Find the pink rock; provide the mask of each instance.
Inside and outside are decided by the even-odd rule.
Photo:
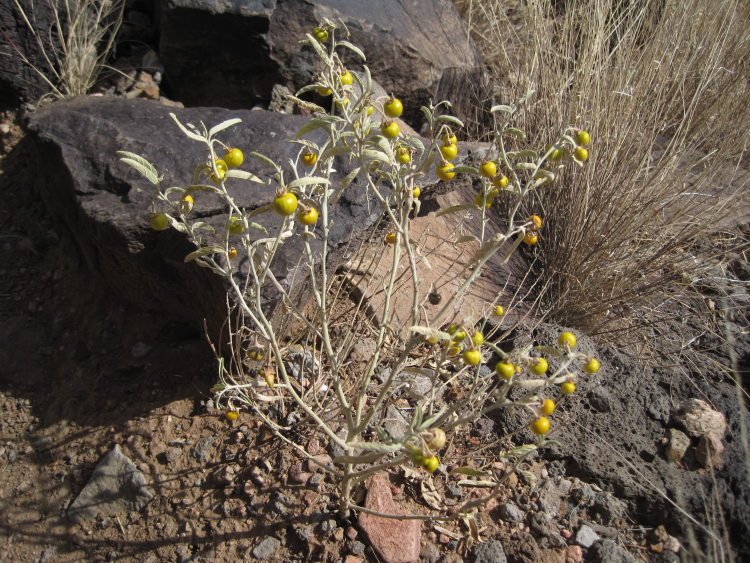
[[[567,546],[565,554],[565,563],[579,563],[583,561],[583,549],[579,546],[575,545],[573,546]]]
[[[708,434],[713,434],[719,438],[723,437],[726,430],[727,424],[725,416],[721,413],[711,408],[709,404],[702,400],[693,398],[681,402],[672,413],[674,418],[685,430],[687,434],[693,437],[698,437]]]
[[[721,439],[717,436],[713,434],[702,435],[698,444],[695,449],[695,454],[696,460],[702,467],[717,467],[721,465],[721,457],[722,453],[725,449]]]
[[[412,563],[419,559],[420,550],[421,522],[417,520],[399,520],[377,516],[365,513],[359,513],[359,524],[373,547],[385,563]],[[369,481],[365,507],[372,510],[389,514],[404,514],[394,503],[389,483],[382,475],[374,475]]]
[[[562,529],[560,532],[561,536],[562,536],[566,539],[568,539],[572,537],[572,531],[571,531],[567,529]]]

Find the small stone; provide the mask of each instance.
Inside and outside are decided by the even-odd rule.
[[[438,542],[441,544],[445,544],[443,545],[450,543],[450,537],[443,533],[441,533],[438,537]]]
[[[207,436],[197,441],[190,453],[193,458],[202,463],[206,463],[213,457],[213,442],[217,439],[213,436]]]
[[[454,498],[460,498],[463,496],[463,492],[461,488],[457,483],[453,482],[449,482],[446,486],[446,492],[449,497]]]
[[[603,523],[608,525],[621,519],[625,516],[627,509],[625,502],[605,492],[596,493],[591,509],[593,512],[598,515]]]
[[[144,342],[138,342],[132,347],[130,352],[132,357],[138,359],[145,357],[151,351],[152,347]]]
[[[684,433],[679,430],[672,428],[668,429],[666,438],[667,442],[665,449],[665,456],[670,460],[674,462],[680,462],[684,456],[687,450],[690,446],[690,438]]]
[[[560,529],[560,534],[562,537],[566,539],[569,539],[573,536],[572,531],[571,531],[567,529],[562,529],[561,531]]]
[[[347,538],[351,540],[355,540],[356,539],[358,535],[358,531],[353,526],[349,526],[346,530],[346,534]]]
[[[557,534],[556,526],[552,523],[551,517],[543,512],[538,512],[530,515],[528,520],[529,527],[536,537],[548,537]]]
[[[225,465],[216,469],[212,475],[212,479],[213,483],[220,487],[231,485],[236,477],[237,473],[236,467],[232,466]]]
[[[624,549],[611,540],[604,539],[598,541],[591,547],[587,553],[587,561],[593,563],[636,563],[637,560]]]
[[[324,471],[324,467],[326,468],[330,468],[333,466],[331,457],[324,453],[313,456],[313,458],[306,461],[307,469],[308,472],[313,473]]]
[[[591,547],[594,543],[600,539],[597,533],[590,527],[586,525],[582,525],[576,533],[575,538],[575,543],[585,548]]]
[[[502,544],[499,540],[492,540],[487,542],[478,544],[474,549],[475,563],[506,563],[507,559]]]
[[[252,552],[253,556],[258,559],[268,559],[274,556],[277,550],[280,548],[281,542],[277,539],[271,536],[268,536],[255,547]]]
[[[354,555],[350,554],[348,554],[344,560],[344,563],[361,563],[362,559]]]
[[[720,437],[712,433],[701,436],[701,437],[695,449],[695,453],[696,461],[703,467],[720,467],[722,460],[722,454],[725,448]]]
[[[538,492],[539,496],[538,502],[542,511],[552,516],[556,516],[559,512],[562,494],[561,493],[558,485],[556,485],[552,479],[546,479],[542,484]]]
[[[581,563],[583,560],[583,551],[581,547],[576,545],[566,547],[565,556],[565,563]]]
[[[410,563],[418,560],[420,551],[421,522],[416,520],[395,520],[360,512],[359,519],[360,526],[368,538],[371,544],[386,563]],[[400,510],[393,501],[390,485],[384,477],[376,474],[369,480],[367,495],[365,501],[365,507],[379,512],[401,514]]]
[[[392,438],[397,439],[401,438],[404,434],[409,426],[409,422],[406,418],[395,405],[390,405],[386,411],[385,419],[382,421],[382,425],[385,430]]]
[[[517,505],[511,502],[509,502],[504,504],[500,505],[498,510],[501,517],[504,521],[509,522],[518,522],[523,521],[524,515]]]
[[[144,475],[140,472],[129,458],[122,453],[119,445],[115,445],[112,450],[102,458],[95,468],[88,482],[67,510],[68,517],[77,522],[95,518],[99,512],[112,513],[141,510],[152,498],[153,494],[147,485]]]
[[[366,548],[365,544],[359,541],[354,541],[351,546],[351,550],[354,555],[360,556],[364,554]]]
[[[725,416],[721,413],[713,409],[706,402],[699,399],[689,399],[681,402],[673,411],[672,415],[676,422],[682,426],[688,435],[694,437],[699,437],[708,434],[713,434],[722,439],[726,430],[727,424]]]
[[[299,461],[294,464],[289,468],[288,473],[288,479],[290,483],[295,484],[306,484],[312,475],[308,472],[303,471],[303,462]]]
[[[573,484],[571,480],[565,479],[561,479],[558,485],[558,490],[561,495],[568,495],[571,491]]]
[[[53,438],[49,436],[43,437],[36,440],[32,443],[33,448],[38,451],[43,451],[47,449],[51,446],[53,442]]]

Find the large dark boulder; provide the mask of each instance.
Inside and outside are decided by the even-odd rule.
[[[465,26],[449,0],[417,0],[406,3],[389,0],[356,1],[348,0],[229,0],[219,3],[209,0],[161,0],[159,6],[160,38],[159,53],[166,67],[166,78],[170,96],[188,105],[220,105],[226,107],[248,108],[257,102],[268,102],[274,83],[282,83],[294,90],[306,84],[320,68],[312,48],[300,48],[298,41],[324,18],[343,20],[351,34],[351,41],[363,49],[373,75],[387,91],[398,95],[405,103],[408,117],[419,117],[419,107],[433,97],[446,69],[459,69],[468,76],[467,81],[481,74],[479,53],[468,40]],[[356,60],[344,53],[345,63]],[[458,95],[465,88],[452,91]]]
[[[717,532],[711,511],[721,507],[726,532],[734,550],[743,556],[750,554],[750,485],[747,480],[744,445],[741,440],[741,417],[745,417],[745,426],[750,425],[750,418],[737,402],[735,384],[707,370],[698,376],[681,369],[655,368],[644,366],[640,360],[610,346],[597,349],[589,338],[580,336],[575,350],[601,359],[601,370],[592,376],[580,377],[575,394],[561,401],[552,417],[553,429],[549,437],[559,442],[543,454],[547,457],[564,461],[570,474],[598,484],[628,502],[642,525],[666,525],[672,534],[688,537],[694,534],[703,541],[709,540],[706,530]],[[681,464],[669,461],[665,453],[663,440],[669,428],[678,427],[672,413],[680,401],[699,396],[727,417],[728,426],[722,465],[710,472],[686,457]],[[502,433],[528,426],[529,413],[516,410],[500,410],[494,417]],[[534,342],[545,345],[555,342],[563,327],[542,323],[534,331],[529,327]],[[528,443],[534,440],[529,431],[523,430],[513,438],[519,443]],[[515,345],[522,345],[526,340],[519,338]],[[550,359],[551,371],[558,363]],[[686,514],[701,523],[697,526]],[[662,495],[667,495],[679,508]]]
[[[248,152],[257,150],[282,164],[295,156],[300,146],[286,142],[308,119],[304,117],[260,111],[245,111],[210,108],[175,109],[156,102],[99,97],[82,97],[52,105],[33,114],[29,122],[30,136],[35,144],[40,165],[35,178],[36,189],[50,209],[67,224],[92,271],[101,274],[107,284],[126,299],[140,307],[165,313],[200,326],[205,317],[211,326],[218,326],[226,316],[224,284],[217,275],[192,263],[182,263],[185,256],[194,249],[182,234],[172,229],[156,233],[147,225],[153,186],[118,158],[115,151],[124,150],[143,155],[164,174],[163,186],[188,186],[195,166],[205,158],[205,145],[187,139],[168,115],[174,111],[183,123],[212,125],[237,116],[243,122],[225,131],[219,138]],[[354,184],[333,210],[332,248],[371,225],[380,212]],[[272,201],[274,187],[233,179],[229,187],[238,206],[251,209]],[[303,277],[299,262],[303,250],[296,238],[284,245],[274,264],[274,272],[283,284]],[[225,215],[217,197],[198,195],[193,213],[221,228]],[[271,212],[252,219],[272,229],[282,220]],[[260,175],[269,170],[248,158],[242,168]],[[269,313],[273,313],[276,301],[272,292],[265,295]],[[302,300],[304,285],[292,289]],[[339,172],[346,174],[346,163],[337,163]]]
[[[21,3],[31,24],[40,30],[39,40],[34,35],[14,1],[0,2],[0,108],[15,107],[21,100],[34,102],[50,90],[41,73],[52,77],[45,54],[52,56],[51,46],[47,32],[53,25],[53,14],[48,2],[36,2],[32,4],[27,1]],[[28,64],[23,61],[21,54],[28,60]],[[36,67],[39,72],[35,71],[32,67]]]

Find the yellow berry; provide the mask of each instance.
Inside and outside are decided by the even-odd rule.
[[[481,361],[481,354],[479,350],[475,349],[468,349],[464,351],[462,357],[464,362],[468,365],[478,365]]]
[[[233,421],[237,420],[239,416],[239,412],[235,410],[229,410],[225,412],[225,416],[227,420],[232,421]]]
[[[501,361],[496,364],[495,369],[496,373],[501,377],[505,379],[510,379],[514,375],[516,371],[515,367],[512,363],[508,363],[504,361]]]
[[[544,399],[541,406],[540,411],[542,415],[549,415],[553,413],[556,407],[555,402],[551,399]]]
[[[423,465],[424,469],[430,473],[432,473],[438,469],[439,465],[439,460],[436,456],[432,456],[425,459]]]
[[[575,392],[576,388],[576,387],[575,383],[574,383],[570,381],[566,382],[561,385],[561,389],[564,394],[569,395]]]
[[[592,374],[597,372],[600,368],[600,364],[598,360],[591,357],[584,366],[584,370],[588,373]]]
[[[549,366],[547,360],[543,358],[535,358],[530,361],[529,368],[531,372],[537,375],[544,375],[547,371]]]
[[[532,421],[530,426],[533,433],[537,435],[543,435],[549,432],[550,428],[550,423],[549,419],[543,416],[540,416]]]
[[[492,185],[498,188],[503,188],[508,185],[509,182],[508,177],[501,173],[499,173],[492,177]]]
[[[503,316],[505,314],[504,307],[501,305],[497,305],[495,308],[495,315],[499,316]]]
[[[562,333],[561,333],[558,339],[558,343],[561,347],[570,349],[571,351],[576,345],[577,341],[576,336],[571,332],[567,331]]]
[[[484,336],[482,332],[481,331],[477,331],[472,335],[471,339],[474,344],[474,345],[479,346],[484,342]]]
[[[395,233],[388,233],[385,237],[385,242],[388,244],[395,245],[398,240],[398,235]]]

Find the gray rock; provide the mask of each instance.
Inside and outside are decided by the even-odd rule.
[[[88,482],[67,510],[68,517],[72,520],[78,522],[94,518],[99,513],[117,513],[140,510],[151,500],[153,494],[148,487],[144,476],[135,466],[132,461],[123,454],[118,444],[98,463],[91,477]]]
[[[132,348],[130,353],[133,358],[139,359],[145,357],[152,350],[152,346],[146,343],[142,342],[137,342]]]
[[[20,56],[16,53],[15,48],[19,49],[32,65],[51,77],[46,55],[53,52],[48,33],[34,34],[35,30],[54,30],[54,15],[50,4],[46,2],[20,2],[34,28],[30,28],[25,24],[15,2],[1,2],[0,7],[0,27],[3,31],[3,44],[14,48],[3,48],[8,53],[0,56],[0,106],[5,107],[17,107],[21,100],[35,102],[50,89],[42,77],[29,65],[24,64]],[[38,44],[37,39],[41,40],[42,46]]]
[[[519,522],[523,520],[524,514],[522,510],[515,504],[511,502],[509,502],[499,506],[498,510],[500,515],[502,519],[508,522]]]
[[[213,443],[216,439],[214,436],[208,436],[198,440],[191,450],[190,453],[191,457],[202,463],[206,463],[212,458],[214,450]]]
[[[252,551],[253,556],[257,559],[267,559],[274,557],[281,544],[279,540],[271,536],[269,536],[264,539]]]
[[[665,448],[665,454],[668,459],[675,462],[681,461],[690,446],[690,440],[688,436],[679,430],[670,427],[667,432],[667,444]]]
[[[243,108],[270,101],[273,87],[280,84],[294,91],[309,82],[322,68],[311,47],[300,48],[299,43],[323,17],[343,20],[351,34],[349,40],[364,50],[371,73],[388,92],[395,92],[404,103],[407,114],[418,115],[420,106],[434,96],[446,68],[459,69],[458,77],[442,86],[441,94],[458,99],[457,92],[465,95],[481,73],[476,70],[481,64],[478,52],[467,39],[465,25],[451,3],[438,0],[417,0],[406,3],[378,0],[368,2],[319,0],[313,1],[267,2],[263,0],[214,2],[210,0],[171,0],[160,2],[160,52],[173,97],[190,106],[208,105]],[[357,70],[362,62],[350,52],[342,50],[340,54],[349,68]],[[393,60],[408,61],[408,64],[394,65]],[[209,56],[213,52],[222,52],[222,57]]]
[[[492,540],[487,542],[478,544],[474,549],[475,563],[506,563],[507,559],[502,544],[499,540]]]
[[[627,551],[611,540],[604,539],[598,541],[593,544],[587,553],[587,562],[594,563],[637,563],[636,558],[629,554]]]
[[[561,498],[562,494],[558,485],[555,484],[553,480],[548,478],[549,479],[545,479],[538,491],[539,498],[538,500],[541,510],[550,515],[555,516],[559,513]]]
[[[85,97],[52,104],[31,115],[27,138],[37,151],[39,162],[45,162],[34,174],[35,187],[47,207],[70,229],[86,263],[101,277],[109,288],[135,306],[164,313],[176,321],[185,321],[202,332],[205,318],[210,332],[218,331],[226,316],[226,288],[220,276],[183,260],[193,249],[184,235],[173,229],[157,233],[147,226],[153,190],[149,182],[115,156],[118,150],[132,151],[150,160],[164,176],[163,186],[187,186],[196,164],[205,160],[204,148],[184,136],[168,114],[174,111],[181,122],[217,124],[230,118],[242,118],[242,123],[221,133],[223,142],[259,152],[282,164],[295,157],[299,147],[286,142],[309,119],[303,116],[276,114],[267,111],[229,110],[214,108],[167,108],[156,102],[105,97]],[[371,203],[358,179],[331,210],[331,268],[336,267],[341,244],[370,226],[379,215],[379,206]],[[277,278],[283,285],[305,278],[299,263],[302,240],[295,237],[282,246],[273,264]],[[238,206],[250,210],[270,201],[268,185],[231,179],[229,187]],[[211,243],[225,228],[224,210],[216,198],[199,197],[193,211],[219,231],[205,239]],[[278,293],[270,281],[264,291],[266,312],[277,322]],[[271,212],[252,219],[273,232],[281,220]],[[309,295],[309,289],[300,283],[291,288],[291,297],[302,303]],[[247,157],[244,168],[262,176],[269,171]],[[248,260],[237,257],[238,278],[249,269]],[[342,175],[352,168],[342,158],[335,166]],[[312,132],[306,137],[320,142],[323,134]],[[317,256],[320,242],[315,239],[313,251]]]
[[[405,416],[395,405],[390,405],[386,410],[386,416],[382,422],[382,426],[391,437],[395,439],[401,438],[409,427],[409,422]]]
[[[352,554],[357,555],[355,556],[360,556],[364,555],[366,547],[365,544],[359,541],[355,541],[352,543],[351,550]]]
[[[531,513],[528,519],[529,528],[534,533],[535,537],[546,537],[554,535],[557,533],[556,527],[553,523],[551,517],[543,512]]]
[[[627,507],[625,503],[621,500],[608,493],[602,492],[596,494],[590,510],[599,516],[601,521],[605,524],[609,525],[621,519],[626,515]]]
[[[600,539],[599,535],[590,527],[586,525],[582,525],[578,530],[575,535],[575,542],[582,547],[587,548],[591,547],[594,543]]]

